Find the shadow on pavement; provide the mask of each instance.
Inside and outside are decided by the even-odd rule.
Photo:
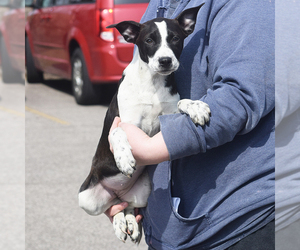
[[[44,79],[43,84],[47,85],[47,86],[59,91],[63,92],[70,95],[74,95],[72,93],[72,85],[71,81],[60,79],[48,79],[50,80],[45,80]]]
[[[118,84],[114,84],[106,84],[96,85],[97,91],[99,91],[101,94],[99,105],[104,105],[108,106],[110,103],[112,98],[116,92],[118,88]],[[47,85],[49,87],[73,96],[72,87],[72,82],[68,80],[60,79],[46,79],[48,80],[44,80],[43,84]]]

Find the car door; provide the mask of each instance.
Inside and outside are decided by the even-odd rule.
[[[66,37],[69,27],[69,15],[64,15],[61,13],[66,13],[68,6],[64,3],[68,3],[68,0],[40,0],[38,8],[33,12],[30,21],[30,27],[34,50],[34,58],[37,60],[42,71],[64,77],[66,77],[69,65],[68,57],[66,56],[67,52],[66,45]]]
[[[140,20],[148,5],[149,1],[150,0],[114,0],[114,23],[118,23],[125,20]],[[114,30],[116,39],[115,44],[117,51],[118,59],[123,62],[130,62],[132,58],[133,50],[132,44],[128,44],[116,29]],[[132,49],[131,50],[128,48],[132,47]]]
[[[0,45],[2,76],[2,81],[8,83],[17,82],[24,82],[20,73],[25,72],[25,58],[24,54],[25,50],[24,48],[25,44],[24,32],[25,18],[25,12],[23,6],[25,0],[12,0],[1,4],[6,4],[10,3],[10,8],[0,14],[2,18],[0,25]]]
[[[74,18],[72,7],[69,0],[55,0],[55,6],[54,4],[51,14],[50,12],[51,18],[50,22],[51,26],[51,30],[48,31],[49,37],[50,35],[49,42],[51,43],[53,52],[55,57],[53,58],[52,71],[61,76],[68,78],[70,77],[70,62],[67,38],[71,28],[71,24]]]
[[[25,52],[25,40],[23,31],[25,26],[25,11],[23,7],[25,1],[21,0],[13,0],[12,3],[12,8],[6,12],[4,22],[5,20],[7,43],[8,51],[13,67],[23,72],[25,71],[25,60],[24,56]]]
[[[38,63],[39,68],[48,73],[50,66],[51,68],[53,53],[53,46],[49,40],[50,37],[48,33],[51,28],[51,14],[53,10],[53,0],[37,0],[36,7],[33,12],[29,14],[28,20],[30,28],[30,33],[32,41],[33,47],[33,54],[35,58]]]

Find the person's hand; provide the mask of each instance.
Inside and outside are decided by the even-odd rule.
[[[122,120],[118,117],[115,117],[110,129],[108,139],[110,147],[110,150],[113,154],[113,148],[110,142],[110,135],[113,130],[118,127],[118,126],[121,121]]]
[[[127,136],[128,141],[131,147],[132,153],[136,161],[138,166],[142,166],[154,164],[157,164],[164,161],[169,160],[169,154],[161,132],[152,137],[150,137],[138,127],[129,123],[125,123],[121,122],[120,118],[116,117],[111,127],[110,132],[117,127],[121,127],[125,132]],[[111,151],[113,152],[112,146]]]
[[[108,217],[112,224],[113,222],[113,216],[125,209],[128,205],[128,203],[126,202],[122,202],[122,203],[112,206],[107,210],[104,212],[107,217]],[[139,209],[137,208],[135,208],[135,214],[137,223],[138,223],[142,220],[143,216],[139,214]]]
[[[113,220],[113,216],[122,211],[128,206],[128,203],[126,202],[122,202],[122,203],[115,205],[111,206],[109,209],[104,212],[107,217],[108,217],[112,224]]]

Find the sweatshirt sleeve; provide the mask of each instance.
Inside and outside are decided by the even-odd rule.
[[[211,110],[211,118],[209,123],[203,127],[194,125],[189,117],[183,114],[169,115],[160,117],[161,130],[172,160],[199,153],[219,146],[231,141],[238,134],[244,134],[253,130],[260,120],[274,109],[275,101],[274,95],[275,47],[274,42],[275,38],[274,29],[274,1],[264,0],[245,1],[231,0],[220,9],[214,17],[208,17],[212,20],[209,29],[209,43],[207,52],[208,68],[211,76],[212,86],[201,99],[209,105]]]

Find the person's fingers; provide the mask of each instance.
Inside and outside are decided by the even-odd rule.
[[[117,128],[119,124],[121,121],[120,117],[117,116],[115,117],[109,132],[110,134],[113,130],[113,129]]]
[[[143,216],[139,214],[137,215],[136,216],[136,222],[139,223],[143,218]]]
[[[115,117],[109,132],[108,139],[110,146],[110,150],[113,154],[113,149],[110,142],[110,135],[113,130],[119,126],[119,124],[121,121],[120,117]]]
[[[125,209],[128,205],[128,203],[126,202],[122,202],[122,203],[115,205],[111,207],[107,210],[104,212],[106,216],[110,219],[111,222],[113,222],[113,216]]]
[[[137,208],[135,208],[135,210],[136,222],[138,223],[142,220],[143,216],[140,214],[139,213],[139,209]]]

